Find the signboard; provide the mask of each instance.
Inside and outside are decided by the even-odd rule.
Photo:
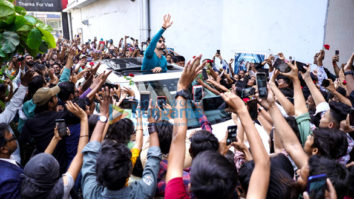
[[[246,70],[246,67],[247,63],[261,63],[263,62],[265,58],[265,54],[247,53],[236,53],[235,56],[235,60],[234,71],[236,75],[240,70]]]
[[[60,0],[16,0],[16,5],[19,6],[23,7],[28,11],[36,11],[53,12],[61,12],[62,10],[62,1]]]

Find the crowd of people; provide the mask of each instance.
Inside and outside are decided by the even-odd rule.
[[[232,67],[233,59],[228,64],[218,51],[211,59],[196,55],[185,64],[184,57],[166,48],[162,34],[172,25],[171,16],[165,15],[161,29],[152,39],[139,48],[138,41],[132,38],[133,43],[129,44],[127,35],[116,47],[111,39],[107,41],[94,39],[83,44],[78,37],[71,41],[61,39],[57,41],[57,48],[51,49],[45,54],[34,57],[28,54],[15,56],[1,67],[0,98],[0,198],[164,198],[168,199],[187,198],[207,199],[212,198],[317,198],[344,199],[354,198],[354,139],[354,126],[352,117],[354,101],[354,52],[346,63],[340,65],[338,53],[332,59],[334,74],[323,63],[325,56],[324,49],[315,54],[313,63],[305,66],[300,71],[296,61],[287,59],[284,54],[270,55],[261,63],[251,63],[237,71]],[[136,94],[132,89],[116,85],[108,87],[106,81],[112,70],[97,74],[102,59],[139,57],[143,56],[142,72],[162,73],[168,71],[167,64],[174,64],[184,67],[177,85],[174,107],[166,104],[162,110],[155,103],[156,99],[151,99],[146,113],[137,107],[135,124],[120,107],[125,98],[133,99]],[[203,111],[202,101],[192,100],[192,85],[200,85],[206,91],[222,97],[237,129],[237,139],[228,143],[228,132],[219,140],[215,135],[225,132],[216,132]],[[187,101],[191,101],[195,110],[201,110],[199,115],[200,129],[188,134]],[[266,73],[266,95],[260,93],[257,73]],[[277,59],[285,61],[289,72],[281,72],[274,66]],[[148,115],[148,125],[143,125],[143,114]],[[153,114],[157,108],[161,114]]]

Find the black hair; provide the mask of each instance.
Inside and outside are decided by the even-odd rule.
[[[339,102],[337,102],[333,101],[329,103],[330,109],[331,118],[336,122],[338,126],[337,126],[339,129],[339,125],[341,121],[346,119],[347,114],[349,114],[350,110],[350,106],[347,105],[343,103]]]
[[[142,164],[140,156],[139,155],[136,161],[135,165],[132,172],[132,175],[139,177],[142,177],[144,169],[143,165]]]
[[[348,176],[346,168],[342,165],[334,160],[333,160],[323,157],[316,155],[310,157],[309,162],[309,166],[310,170],[309,172],[309,176],[319,175],[322,174],[326,174],[327,176],[331,181],[336,191],[337,195],[338,198],[342,198],[345,196],[347,188]],[[310,198],[323,198],[324,195],[320,193],[312,193],[316,195],[316,197],[311,197],[312,195],[310,194]]]
[[[170,147],[172,139],[173,125],[168,121],[164,120],[160,120],[157,124],[156,122],[156,129],[157,131],[160,144],[160,148],[162,153],[164,154],[168,154],[169,152]]]
[[[193,194],[197,198],[201,199],[224,198],[232,198],[234,193],[237,181],[237,172],[234,164],[229,162],[226,158],[221,155],[216,151],[207,150],[207,151],[202,152],[196,156],[192,163],[190,176],[191,190]]]
[[[9,127],[8,124],[4,123],[0,123],[0,147],[4,146],[4,144],[5,146],[7,142],[5,138],[5,132],[9,131]]]
[[[347,168],[348,174],[348,182],[347,186],[348,188],[346,196],[354,197],[354,166],[351,166]]]
[[[31,99],[38,89],[43,87],[45,83],[45,81],[43,77],[44,76],[37,76],[33,77],[28,86],[28,92],[24,100],[25,101],[27,101]]]
[[[113,124],[109,126],[105,139],[110,139],[120,143],[126,144],[130,141],[130,137],[134,132],[134,126],[133,122],[129,119],[128,118],[124,118]]]
[[[203,130],[199,130],[191,136],[190,141],[191,142],[190,145],[189,152],[192,158],[196,157],[198,154],[199,153],[208,150],[218,151],[219,147],[218,139],[211,133],[209,131]]]
[[[345,133],[337,129],[329,128],[318,128],[313,131],[313,133],[314,141],[312,147],[313,148],[318,148],[318,152],[320,156],[323,156],[332,159],[337,159],[345,155],[347,151],[348,145],[347,138]]]
[[[292,164],[286,156],[282,154],[277,155],[270,158],[271,162],[271,166],[269,184],[266,199],[286,198],[295,198],[300,191],[300,186],[299,188],[293,180],[294,171]],[[253,160],[243,164],[240,169],[238,174],[240,183],[243,189],[247,191],[251,177],[254,167],[254,162]]]
[[[36,63],[35,62],[34,68],[33,66],[34,71],[38,73],[43,76],[44,74],[41,72],[46,69],[46,66],[44,64]]]
[[[129,178],[131,169],[132,169],[131,156],[132,156],[130,151],[125,144],[120,143],[110,140],[105,140],[102,145],[101,149],[98,155],[96,165],[96,171],[97,179],[98,183],[110,190],[118,190],[124,187],[126,183],[127,178]]]
[[[65,101],[69,100],[71,94],[73,94],[74,96],[75,90],[75,84],[73,82],[65,81],[67,82],[63,82],[58,85],[60,88],[60,92],[58,94],[58,98],[63,102],[67,102]]]
[[[68,126],[71,125],[80,123],[80,118],[79,118],[72,113],[70,112],[68,112],[67,116],[65,118],[66,123]],[[76,98],[72,100],[72,102],[77,104],[79,107],[85,111],[86,111],[86,107],[88,104],[88,99],[86,98]]]

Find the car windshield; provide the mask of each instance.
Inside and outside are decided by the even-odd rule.
[[[175,103],[175,97],[177,88],[178,78],[174,79],[162,80],[151,81],[139,82],[135,82],[137,87],[139,91],[149,91],[151,96],[150,95],[150,99],[157,99],[157,96],[167,96],[167,103],[174,107]],[[219,123],[231,119],[231,115],[224,110],[214,109],[216,110],[209,110],[204,112],[207,117],[209,122],[213,124]],[[192,106],[191,101],[188,101],[187,107],[188,129],[195,128],[199,128],[200,124],[194,108]],[[204,89],[206,94],[205,98],[213,97],[216,95]]]

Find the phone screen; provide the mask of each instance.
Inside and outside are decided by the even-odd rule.
[[[195,102],[199,102],[201,101],[203,96],[202,97],[203,92],[203,88],[201,87],[196,87],[192,88],[194,89],[194,98],[193,98]]]
[[[327,186],[326,185],[326,181],[327,175],[325,174],[321,174],[319,175],[311,176],[308,178],[307,191],[311,196],[313,194],[311,193],[316,193],[320,191],[323,191],[323,194]]]
[[[339,50],[335,50],[335,55],[339,55]]]
[[[275,60],[274,67],[277,69],[281,72],[287,73],[285,72],[290,72],[291,69],[290,68],[285,62],[284,60],[278,58],[278,59]]]
[[[235,125],[231,126],[228,126],[227,130],[228,134],[227,139],[227,145],[231,144],[231,143],[236,141],[237,133],[237,126]]]
[[[257,81],[257,85],[258,89],[259,97],[264,98],[266,98],[268,94],[267,91],[267,87],[266,82],[267,84],[267,78],[265,73],[257,73],[256,77]]]
[[[136,109],[137,105],[137,101],[136,100],[128,99],[124,99],[120,105],[121,108],[126,109],[132,109],[132,110]]]
[[[166,98],[162,97],[158,97],[157,99],[158,107],[159,105],[160,109],[164,109],[164,107],[162,106],[166,105]]]
[[[215,52],[218,54],[220,54],[220,50],[219,49]]]
[[[145,110],[144,111],[148,109],[150,97],[150,94],[141,94],[140,97],[140,102],[141,110]]]

